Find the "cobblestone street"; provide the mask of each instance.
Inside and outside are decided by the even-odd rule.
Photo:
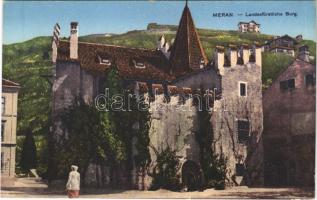
[[[102,189],[96,190],[90,189],[82,190],[80,197],[83,198],[120,198],[177,198],[250,198],[270,198],[268,199],[277,198],[314,198],[314,189],[286,188],[258,188],[236,187],[225,190],[220,190],[208,189],[201,192],[174,192],[166,190],[149,191],[127,190],[118,190]],[[61,190],[51,190],[47,188],[47,185],[39,180],[30,178],[21,178],[23,179],[18,179],[14,187],[1,189],[1,198],[9,197],[10,198],[67,198],[65,191]]]

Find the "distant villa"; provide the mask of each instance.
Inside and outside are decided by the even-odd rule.
[[[245,33],[246,32],[252,32],[259,33],[260,31],[260,24],[259,24],[256,22],[252,20],[253,21],[247,22],[239,22],[238,26],[239,30],[239,32]]]

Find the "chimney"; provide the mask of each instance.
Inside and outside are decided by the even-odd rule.
[[[224,47],[222,46],[216,46],[215,55],[215,64],[219,71],[220,75],[224,75]]]
[[[55,63],[57,58],[57,52],[59,41],[60,31],[60,27],[58,23],[56,23],[54,27],[53,35],[52,46],[52,62]]]
[[[70,59],[78,59],[78,23],[76,22],[71,22],[70,41]]]
[[[306,62],[309,62],[310,61],[309,56],[310,58],[309,54],[309,50],[307,45],[302,45],[304,46],[299,47],[298,53],[298,57],[301,61],[302,60]]]
[[[244,64],[247,64],[249,62],[250,54],[249,46],[245,44],[243,45],[242,46],[242,53],[243,51],[242,55],[243,53],[242,57],[243,55],[243,60]]]
[[[229,45],[229,52],[230,66],[233,67],[237,65],[237,47],[234,45]]]
[[[157,42],[157,48],[158,50],[162,50],[165,43],[166,42],[165,39],[164,34],[163,36],[162,34]]]
[[[169,46],[168,42],[165,42],[164,46],[163,44],[163,48],[162,51],[166,58],[169,59],[170,55],[170,51],[169,50],[170,46]]]

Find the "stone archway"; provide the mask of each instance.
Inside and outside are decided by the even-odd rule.
[[[193,161],[189,160],[182,165],[182,181],[183,187],[187,188],[187,191],[201,190],[202,188],[202,173],[200,169],[200,166]]]

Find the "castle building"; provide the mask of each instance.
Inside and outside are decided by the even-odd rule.
[[[265,180],[265,185],[270,186],[314,186],[315,154],[315,138],[316,90],[315,85],[316,67],[309,62],[309,54],[307,46],[303,46],[299,48],[299,57],[288,67],[284,70],[264,93],[263,98],[264,124],[264,130],[263,134],[264,142]]]
[[[10,81],[6,79],[2,79],[2,104],[1,110],[2,114],[1,121],[1,187],[10,186],[14,184],[15,176],[16,142],[17,113],[18,91],[20,87],[17,83]]]
[[[259,24],[252,20],[253,21],[247,22],[239,22],[238,26],[239,30],[239,32],[245,33],[248,32],[252,32],[259,33],[260,31],[260,24]]]
[[[55,68],[55,75],[53,89],[53,133],[56,140],[65,134],[59,114],[72,105],[79,98],[90,105],[101,90],[101,83],[105,82],[105,75],[111,66],[115,66],[121,79],[127,87],[132,88],[135,94],[142,95],[149,101],[151,120],[149,134],[151,147],[150,152],[152,162],[149,171],[153,170],[156,160],[155,151],[161,151],[168,147],[176,151],[182,166],[181,174],[183,182],[190,173],[199,173],[200,151],[196,136],[199,129],[198,109],[195,105],[193,98],[182,98],[186,95],[195,95],[195,91],[207,90],[213,102],[213,106],[210,111],[211,117],[210,121],[214,139],[210,148],[218,155],[224,155],[228,161],[227,180],[228,184],[237,185],[263,185],[263,176],[262,117],[261,47],[257,45],[250,46],[246,45],[238,46],[231,45],[227,48],[218,45],[212,60],[208,60],[202,45],[187,3],[181,17],[175,39],[170,47],[163,36],[159,38],[156,49],[131,48],[104,44],[82,42],[78,41],[78,23],[71,23],[71,34],[69,40],[53,41],[53,60]],[[134,178],[129,184],[140,189],[149,189],[153,178],[147,174],[141,177],[134,169],[117,173],[118,184],[125,185],[127,173]],[[97,183],[93,170],[88,170],[91,176],[85,180],[91,184]],[[185,111],[176,109],[181,104],[190,109]],[[154,90],[156,93],[155,99],[150,100]],[[112,184],[108,178],[106,184]],[[162,109],[154,109],[157,105]],[[167,95],[169,100],[165,101]]]

